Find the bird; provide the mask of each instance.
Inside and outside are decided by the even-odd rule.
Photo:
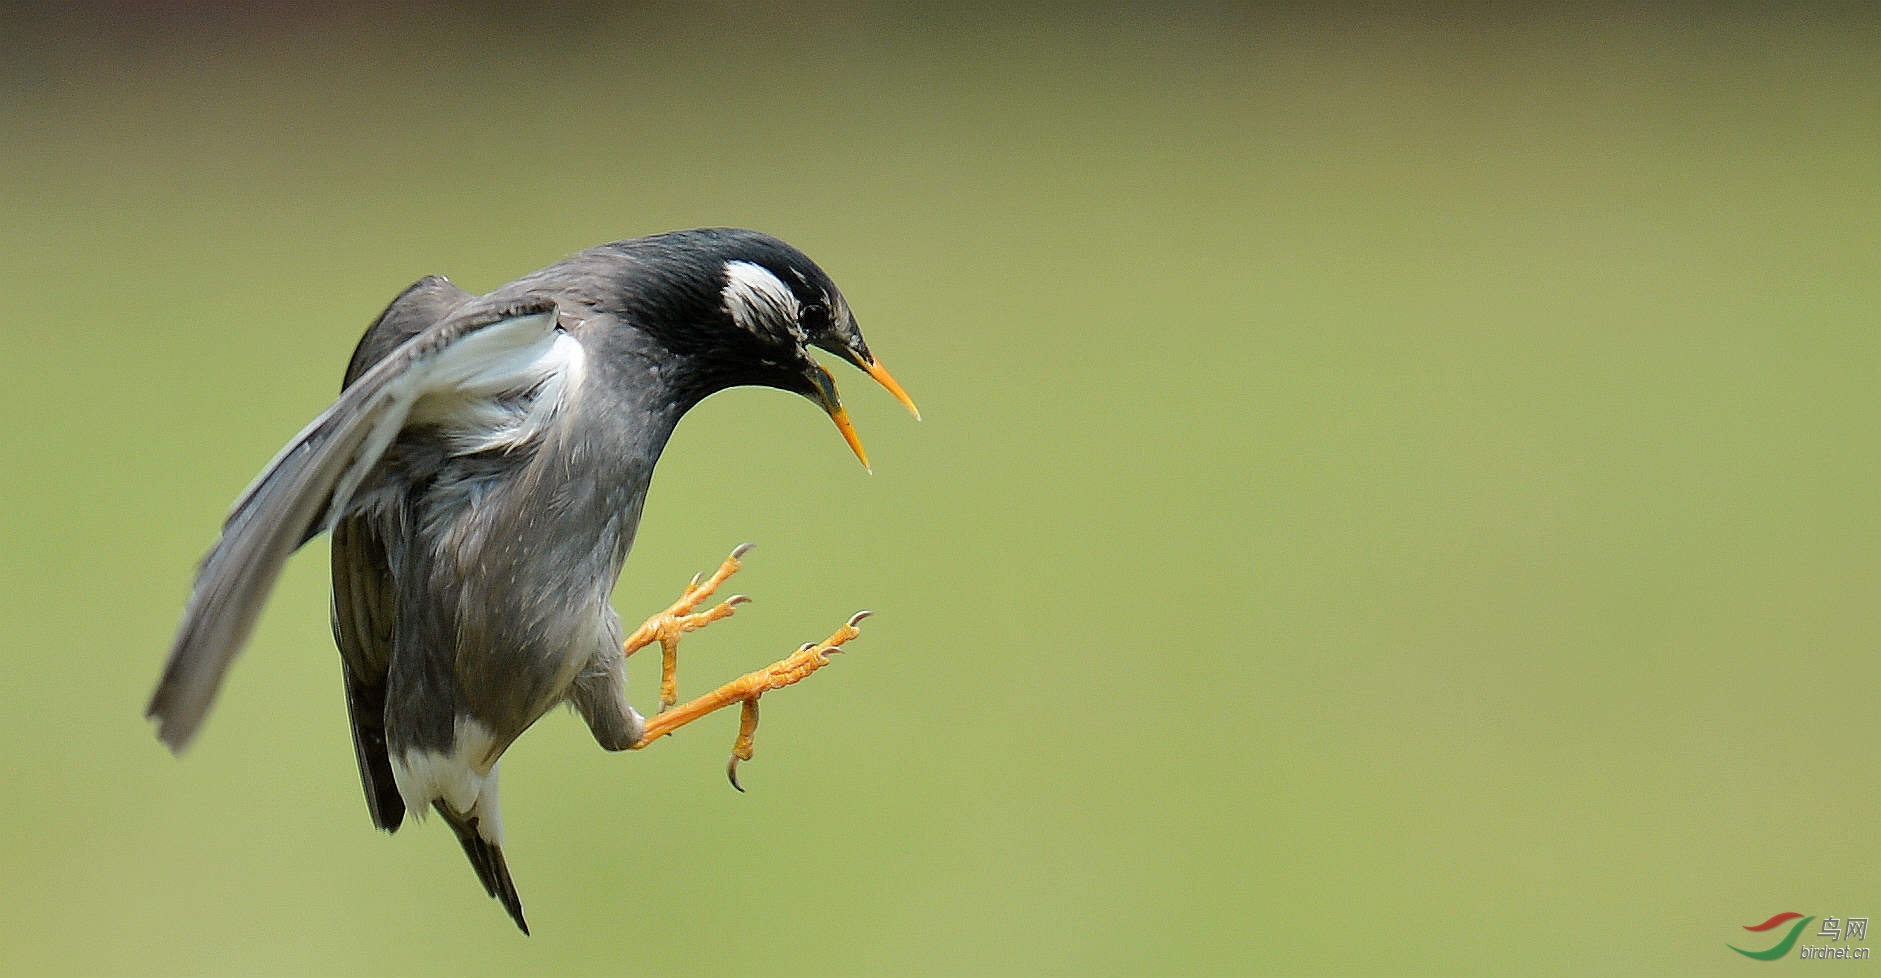
[[[797,393],[824,409],[866,470],[869,462],[818,349],[859,367],[919,418],[915,404],[869,349],[846,300],[827,274],[798,249],[771,235],[739,228],[699,228],[598,244],[478,297],[435,275],[422,278],[399,294],[365,332],[350,359],[339,397],[285,445],[238,498],[198,570],[164,668],[146,709],[160,741],[178,755],[193,741],[289,556],[322,532],[331,532],[331,619],[361,781],[371,821],[386,832],[431,808],[453,829],[482,885],[526,935],[530,930],[502,848],[497,762],[518,736],[558,703],[571,706],[605,750],[640,749],[702,715],[740,704],[741,728],[726,772],[738,789],[737,764],[750,757],[759,696],[807,677],[856,636],[863,611],[821,641],[680,706],[673,692],[678,636],[731,614],[743,594],[701,611],[750,549],[741,545],[709,578],[695,577],[675,603],[628,634],[609,599],[634,540],[655,465],[683,415],[707,396],[736,386],[764,386]],[[625,657],[656,642],[663,647],[661,710],[646,719],[626,699]]]

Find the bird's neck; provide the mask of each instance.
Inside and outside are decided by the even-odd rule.
[[[592,350],[588,359],[587,396],[576,399],[582,413],[565,430],[576,440],[575,451],[608,476],[604,481],[619,486],[635,520],[652,478],[653,470],[683,415],[715,390],[696,367],[645,336],[626,329],[611,336],[608,349]]]

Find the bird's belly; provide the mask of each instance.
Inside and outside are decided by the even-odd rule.
[[[607,602],[625,553],[621,513],[604,508],[605,499],[570,492],[566,483],[550,482],[526,466],[435,485],[425,502],[430,548],[417,562],[423,572],[408,584],[422,591],[433,609],[423,645],[447,651],[463,710],[486,725],[504,745],[563,698],[573,680],[593,657],[620,642],[619,625]]]

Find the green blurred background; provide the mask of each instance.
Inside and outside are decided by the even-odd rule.
[[[1881,917],[1875,843],[1881,567],[1875,396],[1881,376],[1881,22],[1865,14],[1646,5],[1559,16],[1540,6],[1321,11],[1216,5],[903,8],[840,3],[767,7],[296,6],[268,18],[234,7],[11,8],[0,45],[0,281],[7,479],[0,528],[4,646],[0,970],[8,974],[1717,974],[1768,967],[1726,950],[1770,943],[1739,928],[1779,912]],[[503,768],[509,856],[537,936],[516,935],[436,823],[376,834],[360,802],[326,618],[324,541],[292,564],[196,747],[173,760],[140,717],[199,557],[247,479],[332,396],[356,335],[404,284],[434,271],[481,291],[595,242],[708,223],[756,226],[798,243],[841,282],[872,342],[925,410],[918,425],[856,372],[839,376],[877,472],[866,477],[815,408],[778,391],[732,391],[693,412],[668,450],[615,606],[637,620],[743,539],[761,544],[735,585],[757,602],[689,643],[682,690],[695,692],[824,635],[858,606],[880,613],[834,669],[769,699],[743,797],[721,773],[736,721],[720,716],[644,754],[607,755],[559,711],[517,744]],[[633,694],[645,709],[656,683],[640,661]]]

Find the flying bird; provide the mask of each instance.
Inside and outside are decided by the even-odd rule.
[[[679,635],[731,614],[741,595],[700,610],[741,563],[742,545],[708,578],[695,578],[673,605],[628,634],[608,600],[633,542],[655,464],[683,414],[714,392],[737,386],[767,386],[801,394],[826,411],[866,469],[867,459],[829,374],[810,353],[817,348],[858,366],[919,417],[912,401],[869,349],[842,294],[820,268],[796,248],[761,232],[720,228],[673,232],[593,247],[478,297],[432,275],[400,293],[368,329],[353,353],[339,398],[288,443],[240,496],[199,569],[163,673],[147,708],[161,741],[179,754],[191,742],[289,555],[322,531],[332,532],[332,620],[366,804],[375,826],[394,832],[406,813],[433,809],[451,826],[485,888],[528,933],[521,902],[503,855],[497,761],[515,739],[557,703],[570,704],[606,750],[640,749],[693,719],[737,703],[743,715],[727,774],[737,787],[737,763],[750,757],[761,694],[802,680],[857,634],[860,612],[832,635],[687,703],[676,706],[674,676]],[[626,656],[657,642],[663,647],[661,711],[646,719],[625,698]]]

